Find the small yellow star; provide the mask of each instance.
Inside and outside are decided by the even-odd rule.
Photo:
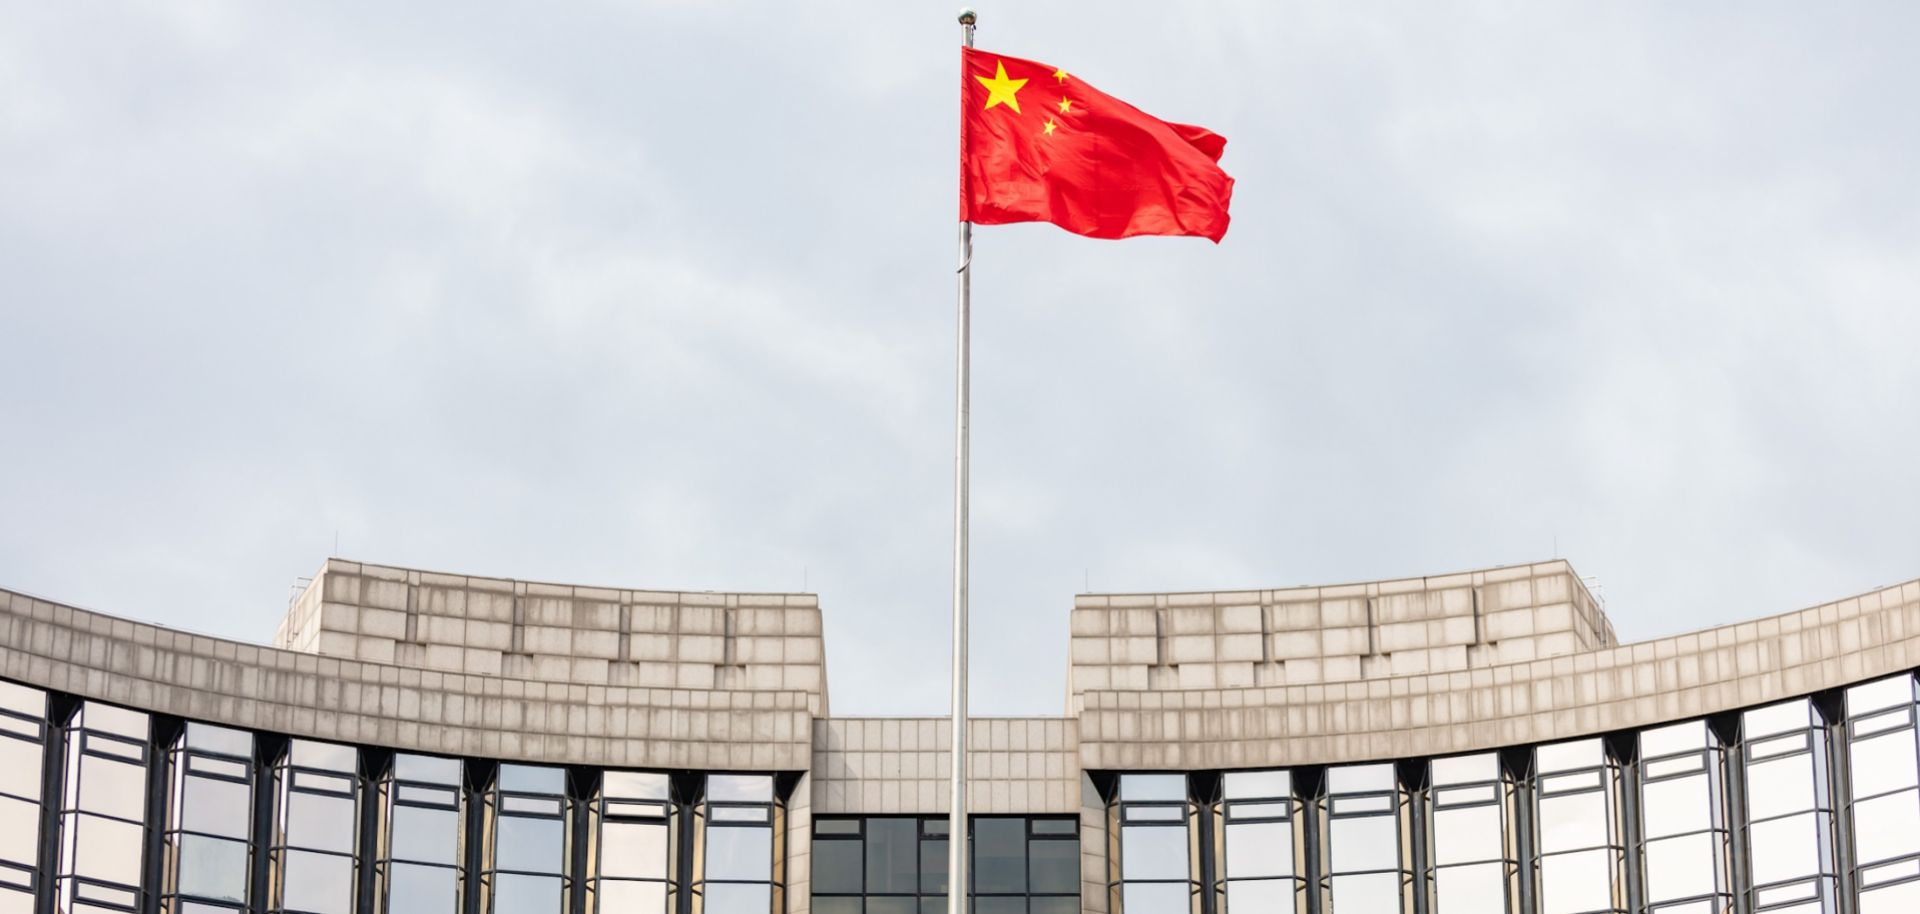
[[[1072,108],[1072,101],[1068,98],[1062,97],[1058,104],[1059,111],[1062,113],[1066,113]]]
[[[1052,118],[1050,118],[1043,126],[1043,135],[1048,136],[1053,134],[1057,126],[1055,122]]]
[[[974,78],[989,90],[989,97],[985,105],[986,110],[1003,103],[1009,106],[1016,114],[1020,113],[1020,107],[1017,98],[1017,92],[1029,81],[1025,79],[1009,79],[1003,62],[996,61],[996,75],[992,79],[976,75]]]
[[[1064,83],[1069,78],[1069,74],[1063,69],[1056,69],[1053,75],[1060,83]]]

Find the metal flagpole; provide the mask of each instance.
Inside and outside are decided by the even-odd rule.
[[[968,880],[967,776],[967,696],[969,511],[970,391],[970,306],[971,222],[961,221],[959,228],[960,265],[958,273],[956,402],[955,517],[952,593],[951,737],[950,742],[951,770],[949,821],[948,914],[967,914]],[[972,48],[977,14],[969,7],[958,13],[965,47]],[[960,118],[964,132],[965,110]]]

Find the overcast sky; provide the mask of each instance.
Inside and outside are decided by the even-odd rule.
[[[823,601],[835,713],[943,713],[946,701],[958,36],[952,1],[796,4],[72,3],[0,0],[0,585],[116,614],[242,639],[269,640],[294,582],[334,552],[353,559],[467,573],[629,587],[818,591]],[[988,714],[1059,713],[1074,592],[1274,587],[1425,574],[1564,556],[1598,581],[1625,641],[1781,612],[1920,575],[1920,12],[1913,3],[1163,3],[982,3],[981,47],[1054,64],[1157,115],[1217,130],[1238,185],[1227,239],[1086,240],[1044,225],[983,228],[976,235],[974,710]]]

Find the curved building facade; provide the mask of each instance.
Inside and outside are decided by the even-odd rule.
[[[1062,716],[969,721],[971,901],[977,914],[1909,914],[1920,911],[1920,580],[1756,621],[1623,646],[1571,567],[1560,561],[1442,576],[1327,587],[1204,593],[1081,595],[1072,609],[1069,683]],[[0,912],[381,914],[938,914],[946,909],[948,731],[942,718],[834,718],[828,704],[820,605],[812,594],[685,593],[578,587],[452,575],[330,560],[294,602],[271,647],[198,636],[0,590]]]

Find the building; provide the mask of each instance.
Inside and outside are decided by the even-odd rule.
[[[1070,681],[1062,717],[971,720],[973,896],[978,914],[1421,914],[1653,912],[1920,912],[1920,777],[1914,670],[1920,667],[1920,580],[1774,617],[1620,646],[1604,615],[1568,564],[1558,562],[1314,589],[1080,596],[1072,609]],[[449,575],[331,560],[293,604],[271,648],[193,635],[0,590],[0,912],[127,912],[818,914],[933,914],[944,909],[946,727],[942,719],[836,718],[829,712],[820,608],[814,595],[646,592]]]

